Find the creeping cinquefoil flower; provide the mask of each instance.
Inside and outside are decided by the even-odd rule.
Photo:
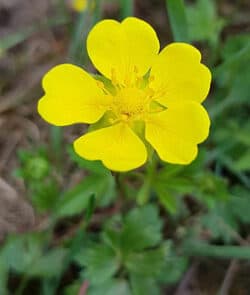
[[[195,47],[184,43],[173,43],[167,46],[159,53],[159,43],[156,33],[150,25],[138,18],[130,17],[120,23],[114,20],[104,20],[96,24],[89,34],[87,40],[87,49],[91,60],[100,73],[108,79],[110,83],[103,83],[97,80],[81,68],[70,64],[63,64],[55,67],[46,74],[43,80],[43,87],[46,94],[39,100],[38,109],[41,116],[50,123],[59,126],[69,125],[75,123],[95,124],[91,131],[77,139],[74,143],[74,149],[80,156],[89,160],[101,160],[109,169],[117,171],[126,171],[139,167],[147,161],[148,151],[152,146],[162,160],[170,163],[187,164],[194,160],[197,154],[197,145],[205,140],[208,136],[210,123],[209,116],[201,104],[209,92],[211,77],[209,69],[201,63],[201,54]]]

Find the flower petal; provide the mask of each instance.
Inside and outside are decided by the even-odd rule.
[[[45,91],[45,95],[39,100],[38,107],[38,111],[42,118],[52,124],[59,126],[69,125],[75,123],[93,123],[99,120],[107,109],[110,100],[97,85],[97,83],[89,74],[79,67],[69,64],[62,64],[51,69],[43,78],[43,87]]]
[[[96,131],[91,132],[77,139],[74,143],[74,149],[80,156],[89,160],[101,160],[105,166],[112,170],[117,171],[127,171],[138,167],[144,164],[147,158],[147,154],[146,149],[143,143],[139,138],[127,125],[123,123],[119,123],[110,127],[100,129]]]
[[[156,114],[149,115],[146,122],[145,135],[146,138],[155,149],[163,161],[179,164],[188,164],[195,159],[197,152],[197,144],[202,142],[207,138],[209,131],[210,121],[206,110],[198,102],[186,101],[188,102],[171,104],[167,110]]]
[[[151,86],[159,96],[157,101],[167,106],[168,103],[172,101],[187,100],[193,100],[198,102],[202,102],[208,94],[211,81],[211,74],[208,68],[204,65],[200,63],[201,55],[198,49],[186,43],[172,43],[164,48],[160,53],[152,66],[151,73],[152,79]]]
[[[114,76],[119,83],[122,83],[131,76],[132,71],[136,71],[138,75],[143,76],[150,68],[154,59],[157,55],[159,50],[159,41],[153,28],[147,23],[135,17],[129,17],[120,23],[114,20],[105,20],[96,24],[89,34],[87,40],[87,48],[90,58],[97,69],[105,76],[110,79]]]

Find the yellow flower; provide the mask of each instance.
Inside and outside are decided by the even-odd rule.
[[[89,1],[85,0],[72,0],[72,5],[73,9],[77,11],[78,12],[82,12],[82,11],[86,10],[87,6],[87,2]]]
[[[156,33],[150,25],[138,18],[130,17],[120,23],[114,20],[104,20],[96,24],[89,34],[87,41],[87,49],[91,60],[100,73],[111,81],[108,86],[97,80],[81,68],[70,64],[64,64],[56,66],[46,74],[43,80],[43,87],[46,94],[39,100],[38,111],[43,118],[50,123],[59,126],[69,125],[75,123],[83,123],[92,124],[98,122],[91,131],[77,139],[74,143],[74,149],[80,156],[89,160],[101,160],[106,167],[116,171],[127,171],[143,165],[147,160],[149,146],[153,147],[162,160],[170,163],[187,164],[195,159],[198,150],[197,145],[205,140],[208,136],[210,123],[209,116],[201,104],[209,92],[211,77],[209,69],[204,65],[200,63],[201,54],[195,47],[184,43],[173,43],[167,46],[159,53],[159,43]]]

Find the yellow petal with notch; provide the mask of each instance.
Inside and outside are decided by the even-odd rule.
[[[69,64],[62,64],[51,69],[43,78],[43,87],[45,91],[45,95],[39,100],[38,107],[38,111],[42,118],[53,125],[62,126],[78,123],[93,123],[99,120],[110,105],[110,98],[104,94],[102,90],[97,85],[97,81],[93,78],[85,71],[79,67]]]
[[[120,23],[114,20],[104,20],[95,25],[93,29],[90,32],[87,39],[87,49],[91,60],[96,68],[105,76],[110,79],[115,79],[118,83],[122,83],[131,77],[131,76],[135,70],[137,75],[142,76],[149,70],[153,62],[159,51],[159,40],[153,28],[147,23],[135,17],[129,17]]]
[[[176,102],[182,100],[191,100],[201,102],[207,97],[210,88],[211,78],[211,74],[208,68],[200,62],[201,60],[201,55],[198,49],[197,49],[191,45],[184,43],[172,43],[164,48],[156,58],[151,70],[151,86],[156,93],[157,97],[157,101],[167,106],[169,102]]]
[[[86,134],[79,138],[74,142],[74,148],[77,154],[81,155],[80,156],[89,160],[101,160],[106,167],[112,170],[117,171],[127,171],[138,167],[144,164],[147,158],[147,152],[145,147],[143,143],[135,133],[129,128],[127,124],[123,123],[119,123],[110,127],[103,128]]]
[[[190,101],[180,103],[172,103],[167,110],[156,114],[149,115],[146,120],[145,135],[148,142],[152,145],[159,155],[162,160],[170,163],[181,164],[188,164],[194,160],[197,155],[197,144],[203,142],[207,137],[209,132],[210,122],[209,117],[205,109],[198,103]]]

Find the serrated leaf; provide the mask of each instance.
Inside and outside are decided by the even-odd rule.
[[[95,285],[98,284],[102,284],[106,281],[110,279],[116,272],[120,266],[120,262],[117,257],[114,251],[109,247],[105,245],[98,244],[88,248],[78,258],[77,254],[75,258],[79,264],[86,267],[86,271],[84,273],[85,278]]]
[[[117,251],[121,251],[122,245],[122,234],[120,230],[116,230],[112,228],[106,228],[102,235],[103,241],[113,249]]]
[[[19,273],[25,273],[29,277],[48,277],[57,276],[60,271],[62,270],[67,252],[65,249],[61,249],[59,248],[45,252],[43,250],[43,239],[40,235],[34,234],[29,234],[22,236],[13,236],[8,239],[2,252],[2,262],[12,270]]]
[[[58,248],[57,249],[51,250],[50,251],[34,261],[34,263],[30,266],[26,272],[30,277],[49,277],[58,276],[62,271],[64,266],[65,260],[67,254],[67,250]]]
[[[158,285],[154,279],[150,277],[141,276],[134,274],[133,273],[130,277],[130,279],[132,290],[133,295],[142,295],[140,294],[147,295],[160,295],[160,291]]]
[[[203,225],[207,229],[209,229],[211,236],[215,239],[221,238],[222,239],[227,243],[233,240],[235,236],[234,236],[238,226],[235,218],[227,203],[225,203],[219,202],[216,207],[211,210],[205,215],[202,217],[201,221]]]
[[[35,260],[41,257],[42,253],[41,245],[42,241],[38,235],[33,235],[29,235],[21,236],[12,236],[8,238],[3,249],[2,254],[2,259],[6,266],[13,270],[17,272],[23,273],[27,271],[29,267],[33,264]]]
[[[157,277],[161,272],[164,266],[165,252],[164,246],[160,248],[136,253],[132,253],[127,256],[125,261],[125,265],[129,272],[135,274],[142,276],[149,277]]]
[[[164,267],[159,277],[159,280],[165,284],[174,284],[178,282],[181,278],[186,270],[188,266],[188,258],[183,256],[178,255],[172,251],[171,251],[170,255],[166,258]]]
[[[159,217],[158,211],[156,207],[152,205],[146,205],[146,206],[139,208],[134,209],[128,213],[128,214],[125,218],[121,237],[122,241],[121,242],[122,248],[125,252],[130,251],[135,251],[144,249],[148,247],[152,247],[156,245],[161,241],[162,237],[161,233],[162,223],[161,219]]]

